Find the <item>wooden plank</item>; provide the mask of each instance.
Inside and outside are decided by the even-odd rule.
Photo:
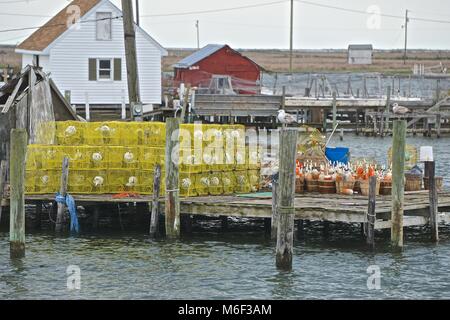
[[[278,213],[277,248],[276,249],[276,265],[278,269],[285,270],[292,270],[293,241],[294,229],[295,207],[295,173],[298,131],[292,128],[283,128],[280,134],[280,149],[279,190]]]
[[[389,129],[389,117],[391,105],[391,88],[392,87],[388,86],[387,91],[387,98],[385,110],[386,112],[386,118],[385,128],[384,130],[386,135],[388,133]]]
[[[159,233],[159,218],[160,214],[159,205],[160,192],[161,172],[161,166],[157,165],[155,169],[153,185],[153,195],[151,216],[150,229],[150,235],[153,239],[154,238],[158,237]]]
[[[184,98],[181,115],[181,123],[185,123],[186,115],[187,110],[189,106],[189,97],[191,89],[191,85],[189,83],[185,89]]]
[[[369,200],[367,216],[367,223],[366,230],[367,244],[372,248],[376,247],[375,246],[375,236],[374,232],[376,216],[376,211],[375,213],[376,205],[376,192],[377,176],[376,178],[375,176],[370,178],[369,185]]]
[[[10,216],[10,255],[12,259],[24,258],[25,254],[25,175],[25,167],[27,143],[28,140],[26,130],[22,129],[13,129],[11,132],[10,177],[11,189]]]
[[[19,90],[23,83],[23,78],[21,77],[18,82],[14,90],[8,98],[3,108],[2,113],[4,114],[8,113],[9,110],[13,104],[13,102],[14,102]]]
[[[1,226],[2,210],[2,204],[4,197],[4,192],[6,185],[6,170],[7,164],[5,160],[2,160],[0,163],[0,224]]]
[[[127,78],[128,86],[129,100],[130,106],[134,103],[138,103],[141,102],[140,93],[138,70],[136,42],[136,35],[134,23],[133,12],[133,8],[131,0],[122,0],[123,19],[123,25],[125,45],[126,59]],[[130,107],[131,114],[131,119],[134,119],[133,111]]]
[[[332,111],[333,115],[333,129],[334,131],[337,125],[337,95],[336,91],[333,91]]]
[[[438,195],[435,176],[435,162],[426,162],[426,168],[427,170],[426,175],[429,180],[429,218],[431,230],[431,235],[432,241],[437,242],[439,241],[438,221],[437,217],[438,213]]]
[[[274,240],[277,238],[278,222],[278,196],[279,192],[278,183],[278,177],[274,177],[276,178],[272,183],[272,209],[271,230],[271,239]]]
[[[180,213],[179,190],[179,170],[178,165],[179,161],[173,157],[173,152],[179,141],[179,133],[180,119],[170,118],[166,120],[166,187],[165,218],[166,234],[167,238],[180,238]]]
[[[61,177],[60,190],[59,192],[60,196],[65,198],[67,194],[68,183],[69,169],[69,159],[68,157],[64,157],[62,164],[62,173]],[[65,220],[64,214],[65,212],[65,203],[62,203],[58,202],[57,205],[57,216],[55,230],[56,233],[60,233],[63,231],[63,227]]]
[[[392,209],[391,218],[392,222],[391,235],[391,242],[394,248],[403,248],[403,226],[404,204],[404,194],[405,180],[404,176],[405,168],[406,132],[406,120],[394,120],[393,135],[393,150],[397,151],[393,153],[392,166],[392,174],[393,178],[392,185]]]

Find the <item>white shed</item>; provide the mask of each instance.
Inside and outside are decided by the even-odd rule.
[[[63,94],[70,90],[71,104],[82,105],[86,103],[86,96],[92,105],[120,105],[124,96],[125,102],[129,104],[123,25],[121,10],[108,0],[75,0],[18,46],[16,52],[23,54],[22,63],[24,67],[29,64],[42,67],[51,77]],[[136,38],[139,81],[142,103],[157,105],[161,104],[161,57],[167,55],[166,50],[146,32],[140,27],[136,25]],[[71,24],[78,15],[79,21],[76,25]]]
[[[348,50],[348,64],[363,65],[370,65],[372,64],[373,54],[373,45],[364,44],[362,45],[349,45]]]

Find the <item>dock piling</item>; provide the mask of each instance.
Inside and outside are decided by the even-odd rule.
[[[369,200],[367,216],[366,235],[367,239],[367,243],[371,248],[375,248],[375,239],[374,235],[376,219],[376,191],[377,177],[373,176],[374,177],[370,177],[369,184]]]
[[[393,153],[392,164],[392,208],[391,219],[392,223],[391,232],[391,243],[394,248],[403,248],[403,225],[404,203],[405,177],[404,178],[405,164],[406,132],[406,120],[394,120],[393,135],[393,150],[397,151]]]
[[[4,197],[4,191],[6,183],[6,175],[7,165],[6,161],[2,160],[0,164],[0,223],[1,225],[2,211],[2,201]]]
[[[166,189],[165,218],[166,236],[170,239],[175,239],[180,237],[180,214],[179,189],[179,170],[178,166],[179,162],[179,157],[174,152],[179,140],[179,133],[180,119],[172,118],[167,118],[166,123]]]
[[[271,230],[271,236],[272,240],[276,240],[277,239],[278,221],[278,178],[274,179],[272,183],[272,209]]]
[[[438,140],[441,136],[441,126],[442,122],[441,118],[442,118],[441,114],[437,114],[436,117],[436,133]]]
[[[61,197],[66,197],[67,193],[68,186],[69,164],[69,159],[68,157],[64,157],[62,164],[62,173],[61,178],[60,191],[59,193]],[[64,214],[65,210],[65,203],[62,203],[58,202],[57,207],[58,207],[57,211],[57,215],[55,231],[56,233],[60,233],[63,231],[63,227],[65,220]]]
[[[297,147],[297,143],[298,131],[293,128],[283,128],[280,135],[280,164],[279,183],[278,222],[277,238],[276,257],[276,265],[278,269],[288,271],[292,270],[293,241],[294,233],[295,203],[295,171]]]
[[[159,218],[160,214],[159,205],[160,192],[161,176],[161,165],[156,165],[155,170],[153,184],[153,196],[151,208],[151,214],[150,229],[149,233],[151,238],[157,238],[159,235]]]
[[[387,135],[389,131],[389,119],[391,100],[391,88],[392,87],[388,86],[387,91],[387,96],[385,112],[386,117],[385,124],[384,133]]]
[[[26,154],[28,139],[26,129],[12,129],[11,134],[10,171],[10,182],[11,186],[10,203],[10,255],[11,259],[19,259],[25,257],[25,176]]]
[[[438,220],[438,195],[435,176],[435,162],[425,162],[426,174],[428,178],[429,188],[429,202],[430,204],[429,209],[430,215],[429,220],[430,218],[431,233],[432,241],[437,242],[439,241]]]
[[[332,97],[333,99],[332,109],[333,115],[333,129],[336,128],[337,124],[337,95],[336,91],[333,91]]]

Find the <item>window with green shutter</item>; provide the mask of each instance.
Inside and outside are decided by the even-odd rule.
[[[89,81],[96,81],[97,79],[97,59],[89,59]]]
[[[114,61],[114,81],[121,81],[122,79],[122,59],[118,58],[115,58]]]
[[[89,61],[89,81],[109,80],[118,81],[122,81],[122,58],[107,59],[103,59],[91,58]]]

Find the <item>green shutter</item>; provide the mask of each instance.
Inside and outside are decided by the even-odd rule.
[[[89,81],[97,81],[97,59],[89,59]]]
[[[114,81],[121,81],[122,79],[122,60],[119,58],[115,58],[114,61]]]

